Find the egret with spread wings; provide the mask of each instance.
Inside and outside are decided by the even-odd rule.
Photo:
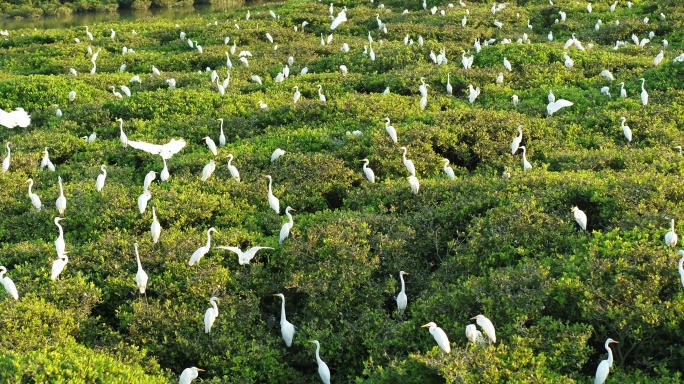
[[[128,140],[128,145],[136,149],[142,150],[149,153],[159,155],[164,159],[170,159],[173,155],[177,153],[185,147],[186,143],[183,139],[177,140],[172,138],[167,144],[161,145],[148,143],[140,141],[134,141]]]

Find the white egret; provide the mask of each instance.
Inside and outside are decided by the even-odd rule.
[[[155,75],[160,76],[161,74],[159,70],[153,65],[152,68],[152,73]]]
[[[72,90],[72,92],[71,90],[68,96],[69,98],[69,101],[73,102],[75,100],[76,96],[76,92]]]
[[[97,138],[97,134],[96,132],[92,132],[89,136],[85,136],[81,137],[87,142],[85,143],[90,143],[94,142]]]
[[[417,194],[419,190],[419,180],[414,176],[412,175],[408,177],[409,185],[411,189],[411,191],[415,194]]]
[[[210,251],[211,241],[211,232],[218,232],[213,226],[207,230],[207,241],[206,245],[198,248],[192,255],[190,259],[188,264],[191,266],[195,264],[200,262],[199,261],[204,255]]]
[[[238,257],[239,265],[245,265],[250,263],[250,262],[255,256],[258,251],[262,249],[275,249],[270,247],[255,246],[245,251],[244,252],[237,247],[227,246],[218,246],[214,248],[232,251],[232,252],[236,253]]]
[[[176,80],[173,78],[171,78],[164,81],[169,85],[169,89],[175,89],[176,87]]]
[[[51,280],[56,280],[60,275],[63,271],[65,267],[68,262],[68,257],[66,253],[65,252],[62,256],[58,256],[58,259],[54,260],[52,264],[51,271]]]
[[[465,333],[468,340],[472,343],[484,343],[484,339],[482,334],[477,328],[475,324],[470,324],[466,326],[466,328]]]
[[[277,148],[272,154],[270,158],[270,161],[273,162],[277,159],[287,153],[283,150],[279,148]]]
[[[209,136],[205,136],[204,138],[207,145],[209,149],[215,157],[216,155],[217,157],[217,147],[214,141]]]
[[[12,279],[6,276],[5,275],[7,271],[6,267],[0,265],[0,281],[9,295],[16,300],[19,298],[17,289]]]
[[[146,289],[148,280],[148,276],[142,267],[138,251],[138,244],[134,242],[134,247],[135,251],[137,264],[138,268],[135,278],[136,284],[138,288],[140,294],[146,294]]]
[[[56,203],[56,207],[60,215],[63,215],[66,208],[66,198],[63,191],[63,187],[62,183],[61,176],[58,176],[58,183],[60,191],[60,196],[57,198]]]
[[[348,72],[348,67],[347,69],[346,65],[340,65],[340,67],[339,67],[341,72],[343,76],[346,76]]]
[[[170,176],[166,162],[166,158],[162,158],[163,162],[164,165],[162,170],[160,173],[160,180],[164,182],[168,180]]]
[[[453,94],[453,88],[451,84],[450,83],[450,74],[448,74],[446,89],[447,93],[451,95]]]
[[[298,86],[293,87],[293,88],[295,91],[293,97],[293,104],[296,104],[299,99],[301,96],[301,94],[298,88]]]
[[[147,173],[144,179],[144,184],[143,189],[148,191],[149,187],[156,177],[157,172],[153,171],[151,171]]]
[[[522,125],[519,125],[517,128],[519,135],[514,138],[511,144],[511,153],[514,155],[517,151],[519,147],[523,137],[522,129]]]
[[[151,225],[151,234],[153,243],[157,243],[159,239],[161,232],[161,226],[157,218],[155,208],[153,205],[152,209],[153,217],[153,221]]]
[[[396,131],[394,127],[390,125],[390,120],[387,116],[384,120],[385,122],[385,128],[391,139],[394,143],[397,143],[397,135]]]
[[[138,197],[137,202],[140,213],[142,214],[145,212],[148,202],[152,197],[152,196],[149,190],[144,190],[144,192]]]
[[[251,75],[251,80],[259,84],[260,85],[262,85],[262,81],[260,77],[257,75],[253,75],[252,77]]]
[[[138,141],[128,141],[128,144],[132,147],[136,149],[142,150],[149,153],[159,155],[165,159],[170,159],[173,155],[177,153],[185,147],[186,143],[183,139],[177,140],[172,138],[167,144],[161,145],[154,144]]]
[[[608,353],[608,357],[606,360],[602,360],[598,366],[597,369],[594,381],[594,384],[604,384],[606,379],[613,364],[613,354],[610,348],[609,343],[619,343],[611,338],[608,338],[605,343],[604,346]]]
[[[364,162],[363,167],[363,171],[365,176],[371,183],[375,183],[375,178],[374,171],[370,168],[368,167],[369,161],[367,158],[359,161]]]
[[[445,158],[443,158],[443,160],[445,163],[443,167],[443,169],[445,173],[450,180],[454,180],[455,176],[453,169],[449,165],[449,160]]]
[[[128,140],[126,135],[123,130],[123,119],[121,118],[117,118],[116,121],[120,123],[120,140],[124,148],[127,147],[128,143]]]
[[[632,141],[632,132],[629,126],[625,125],[626,120],[625,116],[621,117],[621,127],[623,131],[623,133],[629,143],[630,142]]]
[[[602,70],[600,74],[601,76],[605,77],[611,81],[614,81],[614,78],[612,74],[609,70]]]
[[[318,84],[317,89],[318,87],[318,91],[319,99],[321,102],[326,103],[327,101],[326,97],[323,93],[322,95],[322,85]]]
[[[570,58],[568,54],[564,52],[564,64],[567,69],[569,69],[573,67],[574,65],[574,60]]]
[[[320,352],[320,344],[318,340],[314,340],[309,342],[316,344],[316,358],[318,365],[318,372],[324,384],[330,384],[330,371],[327,365],[320,357],[319,350]]]
[[[671,219],[670,231],[666,233],[665,237],[664,238],[665,244],[670,247],[675,247],[678,241],[678,236],[675,232],[674,230],[675,220]]]
[[[558,99],[558,100],[551,102],[550,101],[547,105],[547,112],[550,116],[562,108],[572,106],[574,103],[564,99]]]
[[[116,91],[116,87],[115,86],[111,86],[112,92],[114,96],[120,99],[124,98],[123,97],[122,94]]]
[[[18,126],[22,128],[26,128],[30,123],[30,115],[21,108],[16,108],[15,110],[10,112],[6,112],[2,109],[0,109],[0,125],[4,126],[11,129]]]
[[[432,334],[435,340],[442,351],[449,353],[451,348],[448,338],[445,332],[433,322],[430,322],[420,327],[424,328],[427,327],[431,335]]]
[[[104,187],[105,181],[107,174],[107,172],[105,168],[107,166],[103,163],[100,168],[103,173],[99,175],[96,179],[96,189],[98,192],[102,191],[103,187]]]
[[[575,219],[578,224],[582,230],[586,231],[587,227],[587,215],[581,210],[576,206],[574,206],[571,211],[573,212],[574,216]]]
[[[279,214],[279,207],[280,207],[278,198],[275,197],[272,192],[272,178],[269,174],[264,177],[268,178],[269,182],[268,189],[268,198],[269,206],[277,213],[275,214]]]
[[[679,261],[678,264],[678,269],[683,288],[684,288],[684,251],[680,250],[676,254],[682,256]]]
[[[398,311],[399,316],[401,317],[405,311],[407,307],[407,296],[405,292],[405,282],[403,276],[409,274],[403,271],[399,271],[399,276],[401,285],[401,289],[396,299]]]
[[[207,309],[205,313],[204,318],[205,333],[210,333],[212,326],[219,314],[218,305],[217,307],[216,301],[219,300],[217,297],[211,297],[210,301],[211,307]]]
[[[239,172],[235,166],[231,164],[234,155],[230,154],[228,156],[228,162],[227,166],[232,178],[238,182],[240,181],[240,177]]]
[[[2,172],[3,174],[7,172],[9,168],[10,164],[11,157],[10,142],[7,142],[6,145],[7,151],[7,155],[4,159],[2,165]]]
[[[59,223],[59,221],[64,220],[66,219],[59,217],[55,217],[54,220],[54,224],[58,227],[59,233],[58,238],[54,241],[55,249],[56,247],[57,258],[62,257],[65,253],[65,242],[64,237],[63,228]]]
[[[279,293],[277,294],[273,294],[274,297],[280,297],[282,301],[281,308],[281,317],[280,321],[281,329],[281,333],[287,347],[291,347],[295,331],[295,326],[286,319],[285,305],[285,298],[283,294]]]
[[[202,181],[206,181],[213,173],[214,172],[216,167],[215,162],[214,160],[210,160],[208,164],[204,166],[202,173],[201,179]]]
[[[411,176],[415,176],[415,167],[412,161],[406,158],[407,150],[405,146],[400,148],[403,150],[402,159],[403,163],[407,169]]]
[[[44,151],[44,155],[41,161],[40,169],[47,167],[50,171],[55,172],[55,170],[56,170],[54,165],[50,160],[49,156],[48,147],[45,147]]]
[[[477,324],[480,326],[490,340],[490,343],[496,343],[496,338],[495,329],[491,321],[485,316],[481,314],[471,318],[471,320],[475,319]]]
[[[641,97],[642,103],[644,106],[648,104],[648,100],[649,96],[647,92],[644,87],[645,81],[645,79],[643,78],[639,79],[642,81],[641,90],[642,88]]]
[[[660,51],[653,60],[653,65],[656,66],[660,65],[664,57],[664,52],[665,51],[661,50]]]
[[[221,122],[220,127],[219,142],[219,146],[224,147],[226,144],[226,138],[223,129],[223,118],[220,118],[217,120]]]
[[[39,211],[42,209],[42,204],[38,195],[32,192],[32,188],[33,184],[34,184],[33,179],[29,178],[27,181],[28,185],[29,183],[28,190],[28,194],[30,198],[32,204],[35,209]]]
[[[182,373],[180,377],[179,384],[190,384],[193,380],[197,378],[199,373],[200,372],[204,371],[204,370],[194,367],[189,367],[191,368],[186,368]]]
[[[481,92],[479,87],[475,88],[473,88],[472,84],[469,84],[469,96],[468,94],[469,102],[472,104],[474,102]]]
[[[519,103],[519,99],[518,95],[514,94],[512,97],[512,102],[514,106],[514,108],[518,108],[517,107]]]
[[[125,85],[120,86],[120,87],[123,92],[127,97],[131,97],[131,93],[130,88],[129,88]]]
[[[523,169],[526,171],[532,169],[532,166],[528,161],[526,157],[526,147],[524,146],[519,146],[519,148],[523,150],[522,158],[523,160]]]
[[[139,76],[140,75],[134,75],[129,81],[129,83],[138,82],[136,83],[141,84],[141,80]]]
[[[628,96],[627,95],[626,91],[624,87],[624,82],[622,82],[621,81],[620,86],[621,84],[620,97],[624,99]]]
[[[289,221],[283,224],[280,231],[279,238],[279,244],[282,244],[285,239],[289,236],[291,228],[292,228],[294,223],[293,221],[292,214],[291,216],[290,211],[295,211],[295,209],[294,209],[289,206],[285,208],[285,213],[289,220]]]
[[[88,37],[91,41],[94,40],[93,34],[89,31],[89,27],[88,26],[84,27],[86,28],[86,33]]]
[[[503,63],[504,67],[510,72],[512,71],[512,67],[510,61],[505,57],[504,56]]]

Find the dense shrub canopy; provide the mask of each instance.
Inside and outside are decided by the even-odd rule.
[[[252,7],[247,21],[244,9],[175,21],[152,19],[89,26],[92,42],[82,27],[12,31],[0,43],[0,109],[24,108],[33,118],[28,128],[0,129],[0,141],[11,145],[11,166],[0,178],[0,260],[19,291],[19,301],[0,293],[0,382],[175,382],[183,369],[196,365],[204,382],[269,383],[319,382],[312,340],[317,339],[335,382],[410,383],[587,382],[606,353],[602,343],[612,337],[615,362],[608,380],[615,383],[681,382],[684,369],[684,292],[677,269],[678,255],[662,241],[672,218],[677,232],[684,215],[682,136],[684,117],[684,62],[672,60],[684,52],[684,6],[678,2],[635,1],[630,9],[622,2],[610,13],[611,2],[596,2],[589,14],[584,3],[566,0],[513,1],[492,15],[490,3],[469,1],[466,7],[427,1],[427,11],[417,2],[346,2],[348,20],[335,30],[330,44],[320,44],[331,33],[328,3],[299,0]],[[162,157],[121,145],[118,117],[129,140],[162,144],[182,137],[188,145],[166,162],[171,178],[151,182],[148,209],[141,215],[137,203],[146,173],[163,169]],[[69,261],[58,280],[51,280],[60,176],[68,204],[62,222]],[[470,345],[463,331],[477,314],[485,314],[496,326],[497,344]],[[285,347],[279,325],[281,302],[273,293],[284,293],[288,320],[296,326],[293,346]],[[264,247],[248,265],[239,265],[237,256],[213,246]],[[443,354],[423,324],[434,321],[451,340],[452,352]],[[521,150],[512,156],[510,146],[520,124],[531,170],[523,171]],[[149,280],[145,296],[137,293],[135,242]],[[399,317],[396,305],[400,270],[406,271],[407,311]],[[218,297],[219,314],[209,334],[204,334],[204,316],[212,296]],[[412,194],[400,147],[414,163],[421,190]],[[548,116],[548,91],[575,104]],[[278,244],[286,206],[295,208],[290,237]],[[196,266],[187,266],[191,254],[205,243],[212,226],[211,248]],[[204,143],[207,135],[219,144],[220,117],[227,144],[214,156]],[[272,193],[280,199],[280,216],[268,206],[266,174],[273,176]],[[571,211],[575,205],[588,215],[587,231],[580,230]],[[27,194],[28,177],[45,208],[35,211]],[[151,242],[152,206],[162,227],[159,243]],[[106,184],[100,193],[94,186],[102,164],[107,166]],[[360,160],[367,157],[377,182],[366,181]],[[428,83],[426,109],[419,109],[421,76]],[[39,168],[46,146],[57,171]],[[201,182],[202,170],[211,159],[217,163],[213,176]],[[443,48],[449,63],[437,66],[429,56]],[[215,69],[221,83],[230,76],[223,96],[209,76]],[[393,143],[384,127],[387,116],[397,131],[398,143]],[[461,52],[475,56],[471,70],[461,66]],[[628,144],[620,124],[623,115],[634,136]],[[586,49],[563,47],[573,33]],[[87,46],[100,53],[94,75]],[[642,106],[640,78],[644,78],[650,102]],[[229,153],[241,179],[233,180],[227,166]],[[291,55],[290,77],[276,81]],[[443,159],[448,159],[457,177],[446,178]],[[472,104],[467,100],[470,85],[482,92]],[[251,51],[248,68],[237,57],[241,50]],[[650,42],[639,48],[630,37],[646,38],[652,30]],[[132,96],[115,97],[122,85],[129,86]],[[277,147],[287,153],[272,163],[269,158]],[[375,61],[365,52],[370,32]],[[202,46],[203,53],[188,46],[188,39]],[[652,61],[662,49],[664,58],[658,66]],[[387,32],[379,31],[376,16],[386,24]],[[319,83],[328,102],[318,101]],[[605,69],[613,73],[614,82],[600,74]],[[575,63],[566,69],[564,51]],[[302,97],[293,104],[295,85]],[[93,143],[80,138],[96,133]],[[628,97],[619,97],[622,81]],[[610,98],[599,90],[609,86]],[[447,78],[454,95],[446,93]]]

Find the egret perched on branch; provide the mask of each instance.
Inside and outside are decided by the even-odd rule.
[[[363,167],[363,171],[365,176],[371,183],[375,183],[375,177],[374,173],[372,169],[368,167],[369,161],[367,158],[359,161],[364,162]]]
[[[609,343],[619,343],[611,338],[608,338],[605,343],[604,346],[608,353],[608,357],[606,360],[602,360],[598,366],[597,369],[594,381],[594,384],[604,384],[606,379],[613,364],[613,354],[610,348]]]
[[[601,76],[605,77],[611,81],[614,81],[614,78],[612,74],[609,70],[602,70],[600,74]]]
[[[124,148],[128,146],[128,140],[126,135],[123,130],[123,119],[118,117],[116,121],[120,123],[120,140]]]
[[[7,151],[7,155],[4,159],[2,165],[2,172],[3,174],[7,172],[9,168],[10,164],[11,157],[10,142],[7,142],[6,145]]]
[[[318,365],[318,372],[324,384],[330,384],[330,371],[327,365],[320,357],[319,350],[320,352],[320,344],[318,340],[314,340],[309,342],[316,344],[316,358]]]
[[[269,180],[268,189],[268,198],[269,206],[277,213],[275,214],[279,214],[279,207],[280,207],[278,198],[277,198],[273,195],[272,188],[272,177],[269,175],[264,176]]]
[[[32,178],[28,178],[27,183],[29,184],[28,189],[28,194],[32,204],[35,209],[39,211],[42,209],[42,204],[38,195],[32,192],[32,187],[34,183]]]
[[[406,158],[407,150],[406,146],[402,147],[401,148],[403,152],[402,159],[403,163],[407,169],[411,176],[415,176],[415,167],[412,161]]]
[[[495,329],[492,322],[485,316],[481,314],[471,318],[471,320],[475,319],[477,324],[479,325],[486,334],[490,341],[490,343],[496,343],[496,338]]]
[[[477,328],[475,324],[470,324],[466,326],[466,328],[465,333],[468,340],[472,343],[484,343],[484,339],[482,334]]]
[[[231,164],[233,159],[233,155],[229,153],[228,157],[228,161],[227,166],[232,178],[238,182],[240,181],[240,177],[239,172],[235,166]]]
[[[68,262],[68,257],[66,253],[62,254],[64,255],[58,257],[58,259],[54,260],[52,264],[51,271],[51,280],[56,280],[60,275],[63,271],[65,267]]]
[[[621,86],[620,95],[622,99],[624,99],[628,96],[627,95],[626,91],[624,87],[624,82],[621,82],[620,84]]]
[[[144,190],[143,194],[139,195],[137,202],[140,213],[142,214],[145,212],[147,205],[148,201],[152,198],[152,196],[149,190]]]
[[[442,351],[449,353],[451,348],[448,338],[445,332],[433,322],[430,322],[420,327],[424,328],[428,327],[429,332],[432,334],[435,340]]]
[[[285,208],[285,213],[289,220],[289,221],[283,224],[280,231],[279,238],[279,244],[282,244],[285,239],[289,236],[290,231],[293,226],[293,219],[291,213],[290,215],[290,211],[295,211],[294,209],[289,206]]]
[[[59,233],[58,237],[54,242],[54,243],[56,250],[57,256],[58,258],[65,254],[65,243],[63,233],[63,229],[59,222],[60,221],[66,219],[59,217],[55,217],[54,220],[54,224],[58,227]]]
[[[9,295],[16,300],[19,298],[17,289],[12,279],[6,276],[5,275],[7,271],[6,267],[0,265],[0,281]]]
[[[60,191],[60,194],[56,201],[56,207],[60,215],[63,215],[65,211],[67,202],[64,194],[61,176],[58,176],[58,183]]]
[[[153,171],[151,171],[147,173],[144,179],[144,187],[143,185],[144,190],[148,190],[150,188],[149,187],[156,177],[157,172]]]
[[[296,91],[295,92],[293,96],[293,105],[294,103],[295,105],[301,96],[301,94],[298,88],[298,86],[296,86],[292,88]]]
[[[517,128],[519,135],[514,138],[511,144],[511,153],[514,155],[517,151],[519,147],[523,137],[522,129],[522,125],[519,125]]]
[[[198,248],[192,255],[188,263],[191,266],[198,262],[205,254],[209,252],[211,244],[211,232],[218,232],[213,226],[207,230],[207,241],[206,245]]]
[[[526,147],[524,146],[519,146],[519,148],[523,150],[522,158],[523,160],[523,169],[526,171],[532,169],[532,166],[528,161],[526,157]]]
[[[664,238],[665,244],[670,247],[675,247],[678,241],[678,237],[676,233],[674,231],[675,220],[671,219],[670,231],[666,233],[666,234]]]
[[[135,278],[136,284],[138,288],[140,294],[146,294],[146,289],[148,280],[148,276],[142,267],[138,251],[138,244],[134,242],[134,247],[135,251],[137,264],[138,268]]]
[[[574,206],[571,211],[573,212],[574,216],[575,219],[578,224],[582,230],[586,231],[587,225],[587,215],[581,210],[576,206]]]
[[[644,106],[648,104],[648,100],[649,96],[647,92],[644,87],[645,81],[645,79],[643,78],[639,79],[642,81],[641,90],[642,88],[641,97],[642,103]]]
[[[287,152],[279,148],[277,148],[272,154],[270,158],[270,161],[273,162],[280,157],[285,154]]]
[[[216,301],[219,300],[217,297],[211,297],[210,301],[211,307],[206,310],[204,318],[205,333],[209,333],[212,326],[219,314],[218,305],[217,307]]]
[[[411,191],[415,194],[417,194],[419,190],[419,180],[414,176],[412,175],[408,177],[409,185],[411,189]]]
[[[390,137],[394,143],[397,143],[397,135],[396,131],[394,127],[390,125],[390,120],[387,116],[384,120],[385,122],[385,128]]]
[[[450,74],[448,74],[446,89],[447,93],[451,95],[453,94],[453,88],[451,84],[450,83]]]
[[[446,158],[442,158],[445,163],[443,167],[443,169],[445,173],[450,180],[454,180],[455,176],[453,169],[449,166],[450,161]]]
[[[683,288],[684,288],[684,252],[683,250],[679,250],[676,254],[681,256],[681,257],[678,263],[678,269]]]
[[[239,265],[245,265],[250,263],[250,262],[255,256],[258,251],[262,249],[275,249],[270,247],[255,246],[243,252],[243,251],[236,247],[226,246],[218,246],[214,248],[232,251],[238,255]]]
[[[401,284],[401,289],[396,299],[398,309],[398,313],[400,317],[402,316],[405,311],[407,307],[407,296],[405,292],[405,282],[403,276],[409,274],[403,271],[399,271],[399,276]]]
[[[102,191],[103,187],[104,187],[105,181],[107,174],[107,172],[105,168],[107,166],[103,163],[100,168],[103,173],[99,175],[96,179],[96,189],[98,192]]]
[[[182,373],[180,377],[179,384],[189,384],[195,379],[198,377],[199,372],[203,372],[204,370],[194,367],[189,367],[191,368],[186,368]]]
[[[274,297],[280,297],[282,301],[281,308],[281,317],[280,321],[281,329],[281,333],[287,347],[291,347],[295,331],[295,326],[286,319],[285,305],[285,298],[283,294],[279,293],[277,294],[273,294]]]
[[[221,122],[220,127],[219,142],[219,146],[224,147],[226,144],[226,138],[223,129],[223,118],[220,118],[217,120]]]
[[[629,126],[625,125],[626,120],[625,116],[621,117],[621,127],[623,131],[623,133],[629,143],[630,142],[632,141],[632,132]]]
[[[153,242],[153,243],[157,243],[159,239],[161,232],[161,227],[156,215],[155,207],[153,205],[152,209],[153,217],[153,222],[151,225],[151,234]]]

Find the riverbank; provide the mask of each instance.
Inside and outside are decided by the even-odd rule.
[[[13,19],[17,20],[47,17],[64,17],[76,14],[97,13],[111,13],[123,10],[138,10],[136,11],[176,8],[189,8],[196,5],[203,6],[209,5],[236,6],[241,6],[245,4],[245,0],[117,0],[105,0],[62,2],[40,0],[23,4],[14,4],[7,2],[0,2],[0,19]],[[261,2],[249,2],[256,5]]]

